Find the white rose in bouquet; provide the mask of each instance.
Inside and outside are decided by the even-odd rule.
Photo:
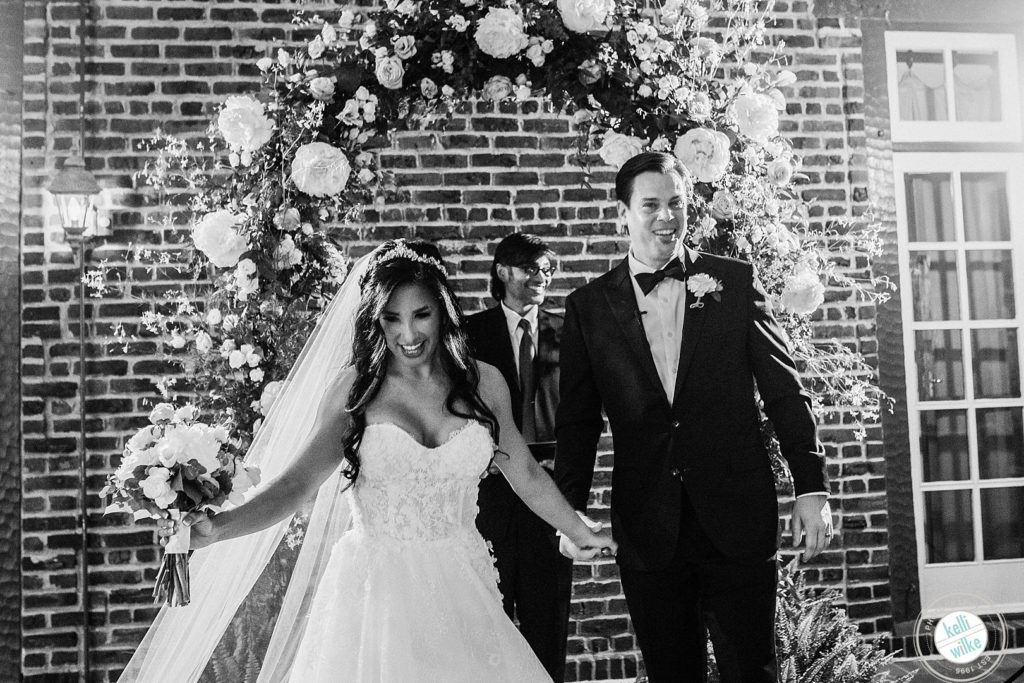
[[[375,74],[379,83],[386,88],[394,90],[401,88],[405,72],[404,67],[400,58],[396,56],[386,56],[377,59],[375,69]]]
[[[736,120],[740,133],[762,144],[778,134],[779,120],[778,112],[772,99],[761,93],[744,93],[739,95],[731,107],[732,114]]]
[[[240,257],[248,248],[248,240],[238,232],[236,227],[241,221],[243,217],[222,209],[207,214],[201,218],[197,225],[193,228],[192,235],[193,243],[210,261],[213,265],[222,268],[234,266]]]
[[[351,170],[349,162],[342,150],[323,142],[314,142],[303,145],[298,149],[292,162],[291,179],[299,190],[311,196],[318,197],[332,196],[341,192],[347,184]]]
[[[529,41],[522,16],[517,11],[507,8],[491,8],[485,16],[478,21],[475,37],[478,47],[486,54],[499,59],[504,59],[512,56],[524,50],[528,45]]]
[[[605,163],[613,168],[618,169],[631,158],[642,152],[645,141],[638,137],[618,133],[609,129],[605,134],[598,154]]]
[[[786,278],[780,300],[783,309],[791,313],[799,315],[807,315],[813,312],[824,302],[825,288],[816,272],[809,265],[801,264],[795,269],[794,273]]]
[[[173,405],[169,403],[158,403],[152,410],[149,416],[150,422],[154,424],[171,421],[174,417],[175,409]]]
[[[728,168],[730,157],[729,149],[730,143],[728,136],[720,132],[705,128],[696,128],[688,131],[676,141],[674,153],[699,182],[713,182],[722,177]]]
[[[267,116],[263,105],[253,97],[247,95],[229,96],[218,116],[217,126],[232,152],[240,154],[246,166],[252,155],[271,139],[274,125]]]
[[[151,499],[160,507],[165,509],[177,500],[177,492],[171,489],[169,482],[171,472],[167,469],[163,467],[153,467],[149,469],[147,478],[141,481],[140,485],[144,494]]]
[[[558,0],[557,6],[563,22],[569,30],[579,33],[586,33],[591,31],[608,30],[606,23],[610,15],[614,12],[615,6],[614,0]]]
[[[481,94],[483,98],[492,102],[499,102],[511,96],[515,87],[511,79],[503,75],[495,75],[488,79],[483,86]]]

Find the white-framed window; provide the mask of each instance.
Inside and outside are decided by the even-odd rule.
[[[1009,143],[1022,141],[1017,61],[1015,36],[1007,34],[890,31],[885,36],[891,129],[893,142],[983,142]]]
[[[977,607],[978,599],[1005,612],[1024,609],[1024,304],[1024,196],[1014,190],[1024,185],[1024,153],[898,153],[893,155],[908,411],[921,600],[927,617],[929,605],[940,601],[945,611],[958,602],[962,608]]]

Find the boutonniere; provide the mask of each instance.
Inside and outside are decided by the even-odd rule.
[[[720,281],[707,273],[697,273],[687,278],[686,286],[697,300],[688,307],[700,309],[704,307],[703,297],[709,293],[715,301],[720,302],[721,298],[719,292],[722,291],[723,287]]]

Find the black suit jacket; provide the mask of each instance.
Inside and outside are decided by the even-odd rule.
[[[530,445],[537,459],[554,458],[554,438],[555,418],[559,394],[559,354],[563,317],[555,313],[541,309],[538,313],[537,350],[534,364],[536,393],[534,397],[539,443]],[[468,316],[466,329],[472,353],[475,358],[493,365],[501,372],[510,390],[514,421],[518,429],[522,424],[522,393],[512,345],[503,308],[499,305]],[[480,488],[478,526],[486,539],[495,540],[507,532],[516,495],[502,476],[494,475],[485,478]]]
[[[555,479],[575,508],[585,511],[592,482],[603,408],[611,427],[614,455],[611,514],[621,565],[650,570],[666,566],[674,552],[679,534],[683,484],[703,529],[718,549],[728,556],[759,554],[769,557],[777,548],[778,507],[770,460],[761,436],[755,381],[792,473],[797,494],[827,490],[823,452],[817,438],[809,397],[802,389],[785,336],[774,317],[764,291],[748,263],[687,250],[684,259],[688,276],[705,272],[721,282],[720,302],[707,295],[702,308],[689,307],[697,300],[688,288],[674,398],[666,398],[646,339],[626,260],[609,272],[567,297],[561,356],[561,403],[558,411]]]

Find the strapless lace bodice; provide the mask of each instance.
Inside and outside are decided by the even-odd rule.
[[[431,449],[419,443],[406,431],[394,424],[385,422],[367,425],[360,448],[361,470],[353,491],[353,530],[367,535],[407,541],[431,541],[475,532],[478,486],[491,458],[493,447],[489,431],[479,422],[469,421],[465,426],[453,432],[443,444]]]

